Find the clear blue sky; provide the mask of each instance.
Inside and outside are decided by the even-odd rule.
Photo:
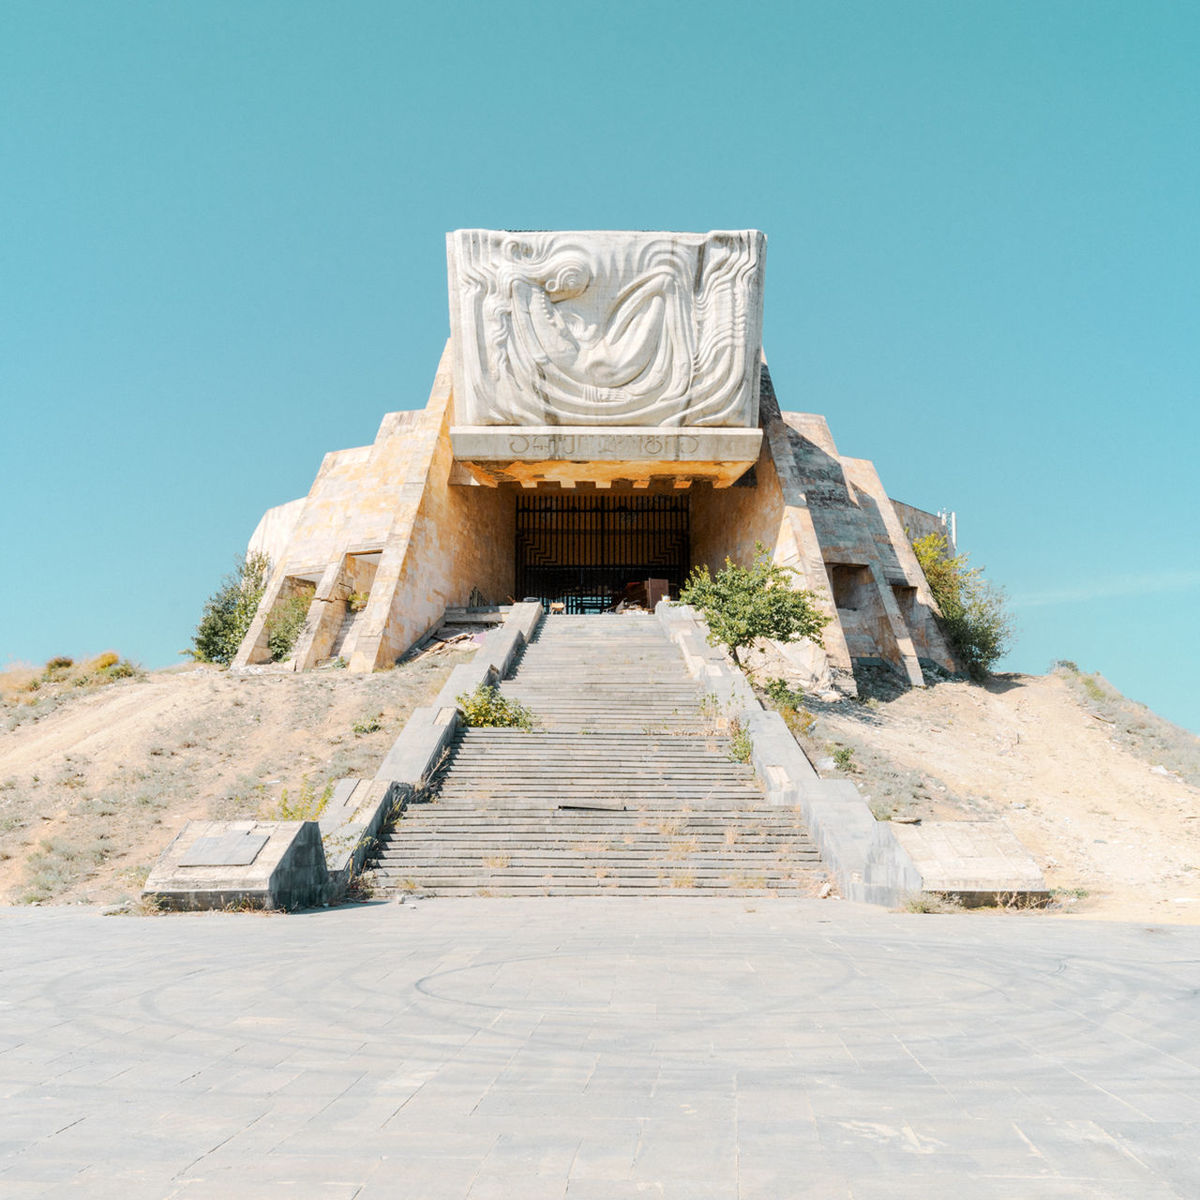
[[[1072,658],[1173,719],[1200,731],[1197,636],[1200,583],[1196,460],[1200,435],[1200,5],[1149,0],[720,4],[447,4],[266,2],[102,3],[9,0],[0,7],[0,548],[0,661],[116,649],[155,668],[178,660],[203,605],[266,508],[306,493],[324,452],[369,442],[384,411],[423,406],[447,330],[443,232],[457,227],[763,229],[769,237],[764,341],[783,406],[827,415],[841,452],[873,459],[893,496],[924,507],[957,509],[961,546],[1009,591],[1021,628],[1008,668],[1041,673],[1057,657]]]

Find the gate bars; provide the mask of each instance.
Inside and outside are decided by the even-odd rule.
[[[536,597],[544,603],[562,602],[571,613],[596,613],[612,608],[628,583],[654,578],[666,579],[674,594],[686,579],[690,564],[689,498],[685,496],[548,495],[517,496],[516,523],[516,581],[518,598]]]

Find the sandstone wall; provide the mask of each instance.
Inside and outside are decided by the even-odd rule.
[[[466,604],[474,588],[494,603],[508,599],[514,586],[512,545],[515,501],[510,491],[449,483],[454,462],[449,437],[453,393],[449,345],[442,357],[427,407],[412,424],[410,462],[378,568],[362,631],[349,661],[352,670],[366,670],[390,664],[441,619],[446,607]]]
[[[294,650],[293,665],[302,670],[337,654],[354,670],[366,671],[391,664],[441,619],[446,608],[468,604],[473,593],[494,604],[514,599],[516,486],[481,487],[455,460],[451,436],[453,385],[449,345],[438,367],[428,404],[422,411],[386,414],[373,445],[326,454],[308,497],[269,511],[255,532],[256,545],[276,547],[276,567],[235,666],[267,659],[265,615],[303,580],[315,587],[308,620]],[[889,499],[871,462],[840,456],[824,418],[813,414],[781,413],[764,363],[760,391],[763,445],[753,473],[740,487],[672,489],[671,494],[689,496],[691,560],[718,571],[727,557],[748,565],[759,541],[832,618],[821,648],[807,643],[774,648],[780,671],[813,686],[830,685],[838,675],[849,689],[854,659],[884,659],[916,686],[924,682],[917,656],[953,665],[933,618],[935,609],[905,530],[924,530],[940,519]],[[370,594],[362,612],[351,612],[347,601],[353,591]]]

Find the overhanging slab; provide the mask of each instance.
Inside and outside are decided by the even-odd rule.
[[[593,482],[607,485],[617,480],[679,479],[711,481],[717,487],[728,487],[757,462],[763,431],[753,428],[681,427],[677,428],[516,426],[456,426],[449,431],[455,460],[486,484],[554,482],[564,483]]]

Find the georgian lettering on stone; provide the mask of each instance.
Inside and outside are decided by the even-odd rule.
[[[460,229],[447,236],[456,418],[459,425],[575,425],[757,427],[765,237],[757,231],[711,232],[706,234],[583,232],[519,233]]]

